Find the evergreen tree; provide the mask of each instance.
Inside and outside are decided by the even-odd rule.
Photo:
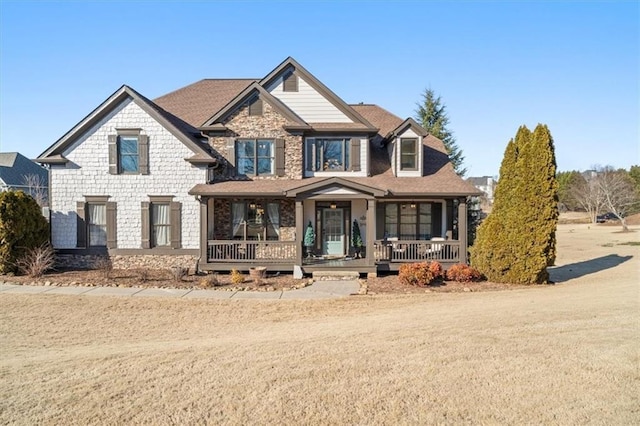
[[[528,284],[548,282],[546,267],[554,264],[556,251],[555,231],[558,217],[557,204],[557,190],[555,153],[551,135],[546,125],[538,125],[533,133],[524,126],[520,127],[514,140],[510,141],[505,152],[500,171],[500,178],[496,190],[492,212],[479,228],[476,243],[472,248],[472,263],[486,275],[491,281]]]
[[[422,102],[418,103],[415,118],[430,134],[441,140],[444,144],[455,171],[459,176],[464,176],[467,170],[463,166],[464,160],[464,156],[461,149],[457,145],[453,132],[448,129],[449,119],[446,111],[446,107],[442,102],[441,97],[436,95],[432,89],[426,89],[422,96]]]

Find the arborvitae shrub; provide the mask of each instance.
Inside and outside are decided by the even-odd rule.
[[[21,191],[8,191],[0,193],[0,273],[17,272],[17,261],[22,258],[31,250],[42,246],[49,241],[49,226],[41,211],[40,207],[32,197]]]

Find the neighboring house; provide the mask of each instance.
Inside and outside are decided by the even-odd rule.
[[[496,182],[494,178],[490,176],[483,176],[481,177],[471,177],[467,178],[467,181],[484,193],[484,196],[489,205],[493,204],[494,192],[496,186]]]
[[[0,192],[11,190],[21,190],[31,195],[43,205],[46,205],[48,185],[48,173],[46,169],[17,152],[12,152],[8,153],[0,153]]]
[[[466,198],[480,192],[456,175],[440,140],[430,135],[411,118],[404,120],[375,105],[349,105],[290,57],[261,79],[205,79],[151,101],[124,85],[39,157],[38,161],[51,168],[52,243],[59,253],[72,255],[75,262],[88,255],[107,253],[132,264],[171,264],[197,258],[199,270],[244,270],[257,265],[274,270],[305,272],[332,269],[375,273],[381,270],[396,270],[401,263],[434,259],[447,265],[466,261]],[[364,243],[363,259],[352,259],[351,234],[354,221],[358,222]],[[303,248],[304,231],[310,222],[317,237],[309,252]]]

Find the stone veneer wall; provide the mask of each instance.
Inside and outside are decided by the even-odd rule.
[[[170,255],[81,255],[58,254],[56,257],[56,267],[60,268],[75,269],[95,269],[99,267],[99,262],[107,257],[111,259],[114,269],[120,269],[146,268],[153,269],[163,269],[180,266],[194,270],[199,256],[183,255],[176,256]]]
[[[229,240],[231,232],[231,203],[237,201],[246,201],[241,199],[222,199],[218,198],[214,200],[214,213],[215,217],[214,230],[214,239],[221,240]],[[287,199],[283,199],[278,201],[280,202],[280,241],[295,241],[295,201]]]
[[[252,177],[252,179],[303,179],[303,147],[302,136],[290,134],[281,127],[287,123],[287,119],[280,114],[266,102],[263,102],[263,116],[248,116],[248,106],[239,107],[224,123],[228,130],[222,134],[210,137],[209,142],[226,166],[230,167],[225,158],[227,150],[227,138],[251,138],[284,139],[285,149],[285,175],[280,177],[276,176],[262,176]],[[242,176],[235,176],[235,171],[231,170],[224,178],[230,180],[245,178]]]

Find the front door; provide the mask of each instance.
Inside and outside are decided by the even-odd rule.
[[[341,256],[345,254],[344,249],[345,242],[344,221],[344,209],[340,208],[330,209],[332,208],[323,209],[322,232],[322,253],[326,255],[334,255]]]

